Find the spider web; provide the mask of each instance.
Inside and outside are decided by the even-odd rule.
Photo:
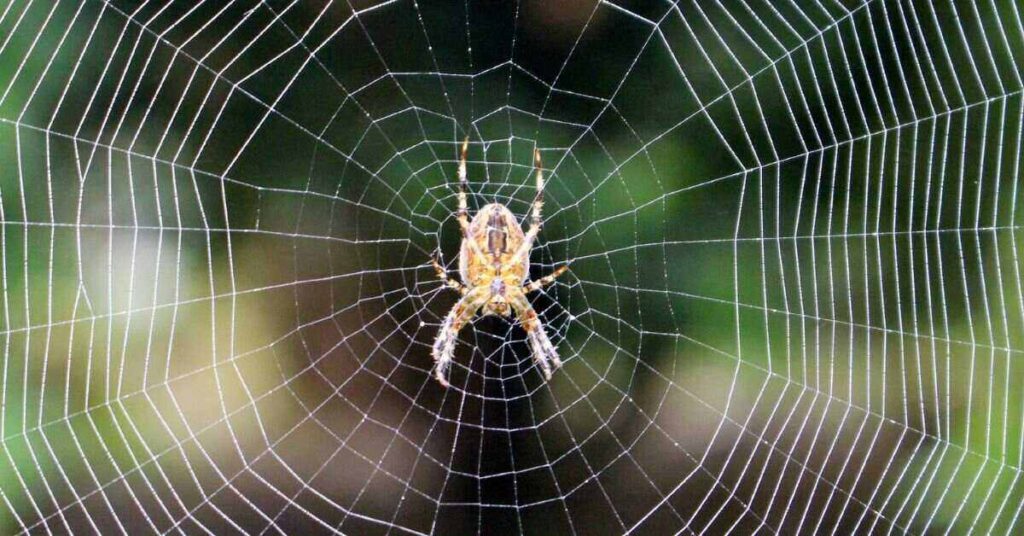
[[[1014,532],[1024,503],[1024,392],[1021,388],[1024,317],[1017,202],[1022,154],[1024,23],[1015,2],[826,1],[433,3],[421,0],[164,2],[18,0],[0,7],[0,246],[3,299],[0,440],[0,532],[243,533],[685,533]],[[430,345],[456,296],[435,277],[429,259],[438,250],[454,275],[459,241],[454,184],[458,144],[469,135],[470,210],[498,201],[525,219],[533,199],[531,151],[540,149],[548,175],[544,224],[530,261],[534,279],[569,261],[572,270],[531,299],[565,364],[547,383],[533,362],[521,328],[500,318],[479,318],[461,333],[448,389],[433,381]]]

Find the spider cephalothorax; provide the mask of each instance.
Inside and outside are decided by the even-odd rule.
[[[540,229],[544,182],[539,151],[534,151],[537,196],[533,204],[531,225],[525,233],[513,214],[506,206],[498,203],[487,204],[469,221],[466,194],[467,186],[466,161],[468,146],[468,137],[462,146],[458,173],[459,185],[457,218],[461,229],[462,237],[459,259],[460,282],[448,277],[445,269],[435,257],[434,266],[438,275],[447,286],[458,291],[462,296],[445,318],[433,346],[433,357],[436,363],[435,376],[442,385],[448,387],[447,370],[452,360],[458,331],[480,311],[482,315],[497,315],[507,317],[514,312],[519,323],[526,332],[534,358],[547,380],[551,378],[552,369],[560,367],[561,362],[536,313],[525,295],[551,283],[566,270],[568,266],[562,266],[546,277],[527,283],[530,253],[535,239]]]

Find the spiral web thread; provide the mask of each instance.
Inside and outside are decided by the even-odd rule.
[[[371,2],[136,2],[20,0],[0,7],[0,253],[2,257],[2,377],[0,433],[0,530],[5,532],[344,533],[814,533],[1020,530],[1023,502],[1024,392],[1021,388],[1024,317],[1017,206],[1022,154],[1024,22],[1015,2],[569,2],[565,10],[540,2],[439,5],[418,0]],[[470,210],[498,201],[525,219],[533,198],[531,150],[540,149],[548,178],[543,228],[531,258],[533,278],[571,261],[571,271],[531,300],[566,365],[545,383],[515,322],[479,318],[460,335],[448,390],[432,379],[431,342],[456,296],[436,279],[429,259],[436,250],[455,276],[458,237],[453,182],[458,144],[469,135]]]

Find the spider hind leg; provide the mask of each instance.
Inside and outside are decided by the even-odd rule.
[[[545,331],[543,325],[540,321],[536,312],[529,303],[524,294],[518,293],[510,299],[520,324],[526,333],[534,361],[539,367],[546,380],[550,380],[554,369],[560,368],[562,363],[556,350]]]
[[[449,312],[442,323],[432,348],[432,353],[435,363],[434,373],[437,380],[445,387],[449,386],[447,372],[454,357],[454,353],[459,331],[474,316],[485,301],[487,296],[487,289],[478,288],[465,294]]]

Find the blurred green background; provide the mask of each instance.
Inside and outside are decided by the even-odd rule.
[[[1024,302],[1019,254],[1024,30],[1016,3],[842,2],[827,3],[503,2],[22,2],[0,3],[0,210],[2,389],[0,393],[0,532],[575,533],[974,531],[1012,532],[1022,506]],[[458,143],[469,136],[470,210],[498,201],[524,217],[533,199],[531,153],[540,149],[548,177],[544,226],[531,259],[534,278],[570,261],[571,271],[533,301],[566,364],[548,384],[533,366],[521,328],[503,319],[481,318],[462,332],[448,391],[431,379],[430,343],[457,296],[441,287],[428,261],[438,249],[454,274],[459,243],[454,180]]]

